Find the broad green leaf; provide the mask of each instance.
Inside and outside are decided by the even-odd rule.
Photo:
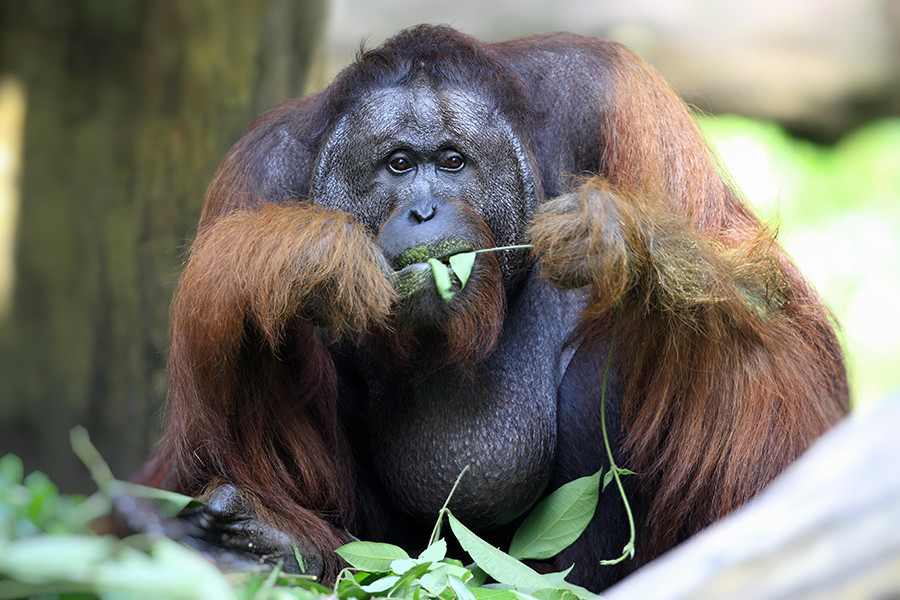
[[[467,581],[467,585],[471,587],[478,587],[484,585],[487,580],[488,575],[483,569],[474,564],[468,566],[473,576]]]
[[[353,567],[361,570],[375,572],[389,572],[391,568],[391,563],[396,560],[409,559],[408,554],[401,548],[390,544],[373,542],[351,542],[334,550]]]
[[[559,584],[554,583],[553,586],[559,589],[563,589],[572,593],[581,600],[601,600],[600,596],[583,587],[567,582],[563,581]]]
[[[471,580],[473,576],[471,572],[466,568],[450,562],[440,562],[436,563],[432,563],[428,570],[433,571],[440,570],[458,578],[467,583]]]
[[[447,571],[437,569],[424,574],[420,579],[420,583],[422,587],[434,596],[438,596],[446,589],[449,584]]]
[[[429,258],[427,262],[432,267],[432,273],[438,292],[448,304],[452,299],[455,293],[451,290],[452,285],[448,270],[446,266],[435,258]]]
[[[447,545],[446,541],[443,539],[439,539],[421,553],[418,557],[418,561],[423,562],[437,562],[442,560],[446,557]]]
[[[448,578],[448,582],[451,588],[457,596],[457,600],[475,600],[475,597],[471,589],[466,586],[463,581],[456,577],[449,574]]]
[[[360,570],[348,574],[347,576],[351,578],[358,583],[362,585],[373,582],[376,579],[382,576],[382,575],[378,573],[374,573],[367,571]]]
[[[575,566],[573,565],[564,571],[547,573],[543,574],[544,578],[554,585],[562,585],[566,584],[565,579],[571,572]]]
[[[418,565],[423,563],[411,558],[407,558],[405,559],[400,559],[392,561],[390,565],[390,571],[398,575],[403,575],[411,569]]]
[[[539,574],[516,559],[492,546],[474,534],[452,515],[448,512],[448,521],[457,539],[463,548],[479,566],[492,577],[499,582],[526,589],[540,589],[548,587],[547,581]]]
[[[537,600],[576,600],[577,598],[575,593],[566,589],[557,589],[547,588],[549,589],[538,590],[532,593],[533,597]]]
[[[417,565],[405,572],[400,578],[394,589],[390,595],[393,597],[402,596],[406,596],[414,582],[428,572],[430,565],[430,563]]]
[[[482,587],[470,587],[468,588],[476,600],[520,600],[520,596],[511,590]]]
[[[376,594],[387,590],[394,586],[400,579],[400,575],[390,575],[377,579],[368,585],[360,586],[363,590],[372,594]]]
[[[350,576],[339,581],[336,587],[336,593],[337,597],[343,600],[351,598],[367,599],[371,597],[370,593],[365,591],[357,581]]]
[[[449,257],[450,267],[457,276],[461,283],[461,288],[464,288],[471,273],[476,255],[476,252],[466,252],[453,255]]]
[[[515,533],[510,546],[510,555],[520,559],[547,559],[557,554],[575,541],[589,524],[595,512],[599,495],[599,484],[601,472],[599,471],[594,475],[577,479],[560,487],[537,504]]]

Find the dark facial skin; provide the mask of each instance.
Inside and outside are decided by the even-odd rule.
[[[397,272],[396,286],[404,299],[426,291],[430,297],[436,295],[427,258],[445,259],[452,254],[486,247],[488,243],[503,245],[522,243],[522,232],[534,209],[536,198],[531,159],[524,151],[506,120],[477,96],[464,90],[451,88],[435,90],[423,82],[416,85],[376,91],[353,108],[340,120],[322,150],[314,173],[312,192],[313,201],[328,208],[349,212],[373,233],[389,264]],[[512,253],[498,257],[506,284],[510,284],[523,255]],[[483,231],[485,223],[492,239],[487,241]]]

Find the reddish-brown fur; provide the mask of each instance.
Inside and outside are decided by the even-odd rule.
[[[577,275],[594,290],[591,304],[581,319],[587,338],[602,338],[618,327],[616,359],[625,388],[622,411],[632,469],[659,482],[644,539],[646,556],[652,557],[747,501],[847,412],[849,403],[841,351],[827,309],[765,226],[721,178],[697,126],[683,104],[653,69],[621,47],[609,45],[610,61],[616,66],[615,99],[607,110],[603,178],[593,177],[581,187],[577,200],[569,196],[542,204],[531,228],[531,237],[548,278],[565,283]],[[621,318],[613,316],[616,303],[621,304]]]
[[[622,411],[630,467],[658,489],[640,540],[644,558],[651,558],[749,499],[848,410],[848,397],[840,349],[827,310],[767,229],[719,174],[701,133],[683,104],[652,68],[618,45],[597,41],[593,47],[609,71],[607,98],[597,99],[604,123],[595,174],[573,194],[540,205],[529,232],[546,277],[567,286],[589,283],[594,291],[578,329],[587,344],[616,332],[616,364],[625,388]],[[332,334],[375,334],[402,355],[410,344],[408,332],[390,316],[396,297],[370,236],[347,215],[309,206],[300,191],[285,204],[270,204],[258,173],[270,153],[275,125],[304,130],[319,96],[291,101],[265,114],[230,151],[210,186],[199,230],[172,309],[169,429],[144,473],[144,481],[194,494],[224,479],[251,493],[267,516],[324,550],[337,546],[344,538],[336,527],[355,525],[354,470],[338,419],[336,372],[318,323]],[[472,301],[448,337],[448,351],[460,363],[474,357],[466,342],[487,329],[475,358],[491,348],[502,325],[503,301],[493,290]],[[497,56],[516,54],[549,37],[496,45]],[[480,267],[498,271],[494,257],[485,257]],[[310,165],[306,165],[296,178],[308,182]],[[337,566],[329,552],[329,573]]]
[[[252,498],[264,500],[265,511],[290,530],[299,531],[317,547],[334,548],[344,538],[321,516],[348,518],[354,508],[346,443],[337,421],[335,372],[331,358],[309,318],[328,327],[330,332],[359,335],[386,318],[395,294],[368,235],[346,215],[307,205],[263,205],[205,221],[194,243],[172,307],[172,342],[169,369],[170,422],[158,452],[144,476],[148,482],[199,496],[211,483],[225,480],[254,493]],[[260,334],[262,342],[248,334],[248,328]],[[336,557],[325,556],[333,568]]]

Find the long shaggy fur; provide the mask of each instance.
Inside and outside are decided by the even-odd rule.
[[[305,205],[264,204],[252,210],[237,210],[203,227],[194,244],[172,306],[170,371],[170,422],[159,452],[142,476],[148,482],[199,496],[210,483],[226,481],[253,492],[253,498],[265,501],[265,513],[286,529],[299,532],[319,548],[333,549],[345,538],[327,522],[351,518],[353,510],[352,473],[347,446],[337,419],[336,377],[333,362],[312,321],[325,325],[332,334],[358,335],[383,323],[396,295],[369,237],[348,215]],[[324,554],[332,569],[336,568],[336,555]]]
[[[847,412],[849,403],[841,351],[827,309],[774,238],[719,175],[700,132],[683,104],[653,70],[621,47],[609,44],[607,50],[614,74],[614,102],[607,108],[601,176],[588,180],[575,193],[551,200],[540,207],[529,232],[546,276],[564,286],[590,284],[591,302],[582,317],[581,332],[587,343],[605,338],[617,327],[616,366],[624,383],[623,428],[627,432],[628,466],[657,488],[644,533],[644,556],[651,558],[747,501]]]

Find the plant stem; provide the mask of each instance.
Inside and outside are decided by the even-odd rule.
[[[473,251],[475,254],[491,252],[507,250],[524,249],[529,249],[533,247],[531,244],[519,244],[517,245],[512,245],[482,249]]]
[[[623,549],[622,555],[615,559],[599,561],[603,565],[614,565],[634,554],[634,545],[636,534],[632,511],[623,487],[620,476],[620,469],[615,462],[609,441],[606,424],[605,411],[607,384],[616,335],[621,315],[621,308],[617,306],[616,315],[616,320],[614,324],[602,382],[601,397],[601,427],[603,439],[613,477],[621,495],[628,519],[630,531],[630,539]]]
[[[428,545],[425,547],[429,547],[439,539],[444,516],[448,511],[448,506],[450,501],[462,478],[471,465],[467,465],[460,473],[454,483],[443,505],[438,514],[438,518],[433,530]]]

